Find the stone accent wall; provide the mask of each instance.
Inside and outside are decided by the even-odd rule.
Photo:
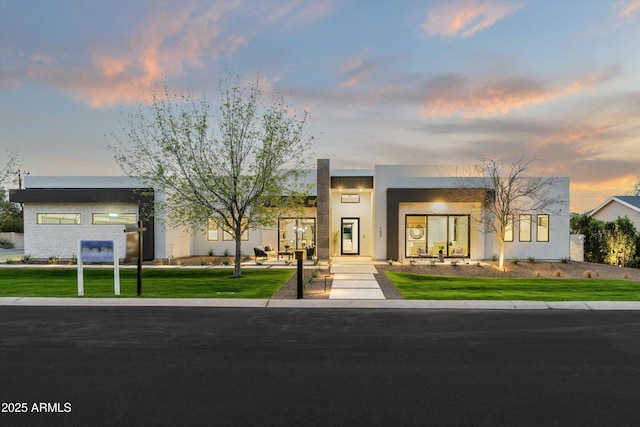
[[[330,191],[330,163],[329,159],[318,159],[317,162],[317,248],[317,256],[319,260],[328,260],[330,255]]]

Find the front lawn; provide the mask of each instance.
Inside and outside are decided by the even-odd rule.
[[[241,278],[232,278],[232,269],[142,269],[142,297],[159,298],[251,298],[258,299],[269,298],[283,286],[295,272],[295,270],[273,269],[252,269],[243,270]],[[0,296],[33,297],[77,297],[77,270],[72,268],[2,268],[0,272]],[[113,270],[84,268],[84,297],[114,297]],[[120,277],[121,297],[137,297],[137,271],[133,269],[120,269]]]
[[[384,271],[391,281],[406,299],[423,300],[516,300],[539,301],[640,301],[640,283],[631,281],[620,280],[576,279],[512,278],[490,278],[437,276],[389,271]]]

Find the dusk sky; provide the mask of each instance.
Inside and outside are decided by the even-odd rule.
[[[571,210],[577,213],[597,206],[610,196],[629,192],[640,177],[640,0],[600,1],[472,1],[286,1],[0,0],[0,160],[8,150],[18,151],[24,169],[33,175],[122,175],[107,145],[115,142],[109,135],[120,130],[122,113],[130,111],[136,103],[146,103],[157,82],[165,81],[173,89],[203,93],[215,104],[218,82],[230,70],[252,79],[258,72],[267,86],[282,93],[288,103],[311,112],[316,158],[330,158],[333,168],[372,168],[374,164],[476,164],[484,157],[507,161],[523,154],[544,160],[545,173],[571,177]]]

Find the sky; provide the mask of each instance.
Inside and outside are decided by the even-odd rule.
[[[259,75],[267,89],[280,92],[291,106],[310,111],[315,157],[331,159],[331,168],[370,169],[376,164],[477,164],[485,157],[507,163],[520,157],[540,159],[534,173],[571,177],[571,211],[580,212],[594,208],[611,196],[627,193],[640,178],[640,0],[598,1],[529,0],[377,1],[324,0],[290,1],[0,0],[0,162],[8,152],[18,152],[24,170],[33,175],[122,175],[108,146],[122,128],[122,116],[148,101],[159,83],[176,90],[203,94],[215,105],[219,81],[231,71],[249,79]]]

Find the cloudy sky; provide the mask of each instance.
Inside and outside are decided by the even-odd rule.
[[[204,93],[214,103],[219,80],[231,69],[251,78],[259,73],[267,86],[283,93],[289,103],[311,111],[316,157],[331,159],[333,168],[371,168],[373,164],[476,163],[484,157],[506,161],[523,155],[544,160],[545,173],[571,177],[572,210],[578,212],[597,206],[609,196],[629,191],[640,176],[640,0],[599,1],[515,1],[473,0],[435,1],[288,1],[0,0],[0,155],[16,149],[31,175],[121,175],[107,144],[115,142],[107,136],[121,128],[121,116],[137,103],[146,103],[156,83],[165,79],[172,89]]]

